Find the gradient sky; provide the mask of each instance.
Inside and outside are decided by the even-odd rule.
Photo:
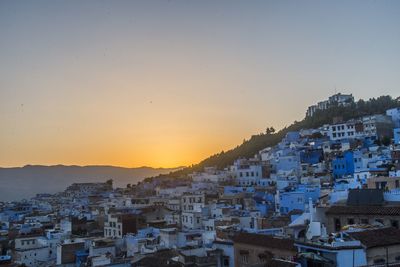
[[[196,163],[211,154],[234,147],[253,134],[261,132],[268,126],[280,128],[304,117],[306,107],[336,92],[353,93],[357,99],[389,94],[393,96],[400,96],[400,1],[200,1],[70,1],[2,1],[0,8],[0,166],[18,166],[28,164],[106,164],[132,167],[141,165],[168,167]]]

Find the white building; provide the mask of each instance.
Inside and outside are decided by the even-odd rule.
[[[316,111],[319,110],[325,110],[332,106],[346,106],[350,105],[355,102],[354,101],[354,97],[350,94],[343,94],[339,93],[329,97],[328,100],[321,101],[316,104],[309,107],[308,108],[306,114],[307,117],[313,116]]]
[[[24,264],[27,266],[39,266],[45,263],[50,262],[52,257],[52,253],[50,253],[49,247],[46,241],[46,238],[42,236],[36,236],[30,237],[20,237],[15,239],[15,262],[20,264]]]
[[[323,126],[322,131],[324,134],[330,138],[330,140],[336,141],[337,140],[348,139],[352,139],[356,138],[356,134],[355,121],[349,121],[347,122]]]
[[[386,115],[391,117],[392,120],[396,128],[399,128],[400,126],[400,108],[392,108],[394,109],[390,109],[386,111]]]

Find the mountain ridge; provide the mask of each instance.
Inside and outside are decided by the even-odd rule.
[[[86,182],[104,182],[109,179],[113,179],[115,187],[126,187],[127,184],[135,184],[147,177],[170,173],[177,170],[177,168],[159,168],[157,169],[149,167],[143,168],[142,167],[132,168],[96,165],[83,166],[67,165],[27,165],[22,167],[0,168],[0,201],[9,201],[32,197],[39,193],[54,193],[62,191],[68,186],[73,183]]]
[[[168,177],[175,178],[184,177],[193,172],[200,171],[205,167],[212,166],[222,169],[233,163],[233,161],[239,158],[248,158],[253,156],[263,149],[267,147],[276,145],[289,131],[298,131],[302,129],[317,128],[327,124],[332,123],[333,118],[338,117],[342,117],[344,121],[370,115],[384,113],[387,109],[400,107],[400,97],[393,98],[391,95],[383,95],[376,98],[371,98],[367,100],[360,99],[348,106],[333,106],[324,110],[317,110],[313,116],[304,118],[300,121],[295,121],[277,132],[264,133],[253,135],[241,144],[227,151],[222,151],[210,156],[198,163],[183,169],[168,174]],[[161,177],[167,177],[167,175],[162,174],[156,177],[148,177],[145,181]]]

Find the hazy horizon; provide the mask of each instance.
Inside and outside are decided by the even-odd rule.
[[[53,164],[49,165],[43,164],[28,164],[17,166],[0,166],[0,168],[6,169],[9,168],[15,168],[34,167],[55,167],[59,166],[70,167],[114,167],[118,168],[135,169],[147,168],[152,169],[177,169],[186,167],[188,166],[180,166],[165,168],[167,167],[161,167],[141,166],[128,166],[106,165],[79,165],[75,164],[69,165],[60,163],[58,164]]]
[[[337,92],[352,93],[356,99],[366,99],[383,95],[399,96],[400,70],[400,1],[301,1],[217,1],[38,1],[24,2],[0,0],[0,124],[0,167],[32,165],[108,165],[125,167],[144,166],[159,168],[186,166],[197,163],[211,155],[234,147],[253,134],[264,132],[269,125],[279,129],[303,118],[307,107]]]

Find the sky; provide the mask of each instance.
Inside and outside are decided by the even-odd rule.
[[[34,164],[100,165],[170,167],[194,164],[215,153],[235,147],[246,138],[264,131],[269,125],[279,129],[303,118],[307,107],[337,92],[352,93],[357,100],[384,95],[400,96],[400,1],[231,1],[179,1],[175,0],[163,1],[79,1],[75,0],[25,1],[1,0],[0,8],[0,166],[7,167]]]

